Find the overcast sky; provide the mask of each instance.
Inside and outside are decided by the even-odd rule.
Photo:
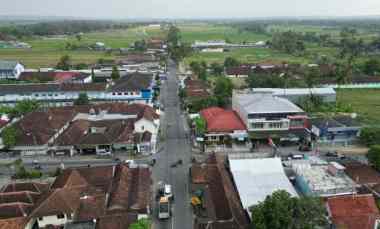
[[[100,18],[200,18],[212,18],[221,17],[225,18],[248,17],[313,16],[357,16],[380,15],[380,0],[0,0],[0,15],[18,15],[61,16],[87,17]]]

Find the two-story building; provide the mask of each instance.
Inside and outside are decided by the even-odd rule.
[[[243,91],[234,91],[232,99],[232,106],[246,126],[251,139],[257,140],[270,138],[274,139],[305,138],[308,132],[306,127],[308,127],[308,118],[305,112],[295,104],[284,98],[278,97],[270,93],[258,93]]]
[[[18,79],[20,75],[25,69],[24,67],[20,62],[14,61],[0,60],[0,80],[9,79],[14,79],[12,80]]]
[[[28,100],[34,100],[45,103],[46,105],[59,106],[72,105],[75,100],[83,93],[87,94],[90,101],[97,102],[117,101],[130,102],[136,102],[148,104],[152,103],[154,85],[153,74],[132,73],[122,77],[114,82],[108,83],[84,83],[80,84],[76,83],[43,83],[21,84],[4,84],[0,85],[0,104],[12,106],[19,101]]]

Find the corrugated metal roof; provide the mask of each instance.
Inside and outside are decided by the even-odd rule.
[[[270,93],[253,93],[251,94],[235,94],[236,100],[240,105],[240,107],[244,108],[249,114],[260,113],[303,113],[304,111],[300,108],[288,100],[280,97],[274,96]]]
[[[19,63],[16,61],[0,60],[0,69],[2,69],[13,70],[16,66]]]
[[[329,95],[327,94],[335,95],[336,93],[334,89],[332,88],[252,88],[252,91],[260,93],[261,92],[271,92],[276,96],[295,95],[307,95],[311,94],[316,95]]]
[[[247,209],[252,206],[257,204],[262,201],[264,201],[267,196],[278,190],[285,190],[293,196],[298,196],[294,188],[286,176],[283,169],[280,158],[264,158],[262,159],[230,159],[230,168],[242,202],[243,207]]]

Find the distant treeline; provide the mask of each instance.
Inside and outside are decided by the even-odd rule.
[[[368,32],[380,32],[380,18],[376,18],[370,19],[371,18],[364,19],[366,18],[361,19],[357,18],[358,19],[319,19],[321,20],[313,19],[304,19],[294,20],[288,19],[290,20],[283,19],[279,20],[275,19],[269,20],[241,21],[232,22],[226,24],[231,24],[241,30],[259,33],[268,33],[268,26],[285,26],[287,27],[292,25],[305,26],[317,26],[335,28],[339,30],[346,27],[355,29],[360,30],[364,30]]]
[[[57,35],[74,34],[82,32],[84,33],[89,32],[100,30],[115,29],[125,29],[133,26],[129,23],[125,23],[108,21],[78,21],[64,20],[66,21],[44,22],[34,24],[22,25],[14,25],[10,26],[0,27],[0,34],[3,34],[7,36],[12,36],[18,38],[32,36],[46,36]]]

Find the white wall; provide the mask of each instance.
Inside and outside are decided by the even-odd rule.
[[[144,133],[142,132],[148,131],[152,133],[153,134],[157,134],[158,130],[158,126],[156,125],[152,122],[144,118],[139,119],[141,120],[136,121],[134,125],[135,131],[139,133]]]
[[[73,221],[69,219],[68,219],[66,214],[64,214],[64,218],[60,219],[57,218],[57,215],[50,216],[46,216],[42,217],[42,220],[38,219],[40,218],[37,219],[39,227],[42,228],[50,224],[53,225],[63,225],[68,222]]]
[[[25,71],[25,69],[23,65],[19,63],[18,63],[15,68],[14,70],[15,78],[18,79],[21,73]]]

